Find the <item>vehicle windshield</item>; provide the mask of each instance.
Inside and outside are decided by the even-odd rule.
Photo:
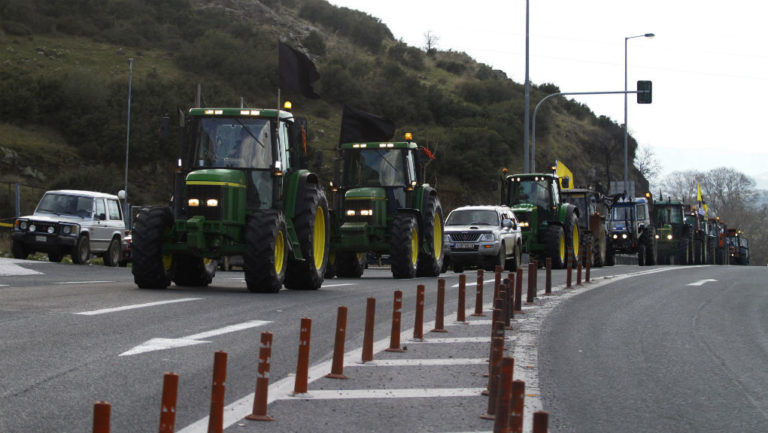
[[[500,225],[497,212],[493,210],[454,210],[448,217],[446,221],[446,226],[455,225]]]
[[[43,196],[34,213],[49,213],[57,215],[69,215],[84,218],[90,218],[93,210],[93,198],[81,196],[62,194],[54,194],[48,193]]]
[[[218,117],[214,118],[201,118],[192,126],[193,153],[192,164],[196,167],[270,169],[272,162],[272,134],[269,120],[254,118],[225,118]]]
[[[656,205],[655,210],[655,215],[657,224],[661,225],[668,224],[683,224],[683,215],[682,208],[678,206],[666,206]]]
[[[533,204],[544,209],[549,209],[552,202],[549,186],[549,181],[545,178],[537,178],[535,179],[528,179],[514,180],[510,182],[509,201],[508,205],[512,206],[523,203]]]
[[[362,150],[347,150],[345,161],[343,185],[348,186],[405,186],[408,181],[404,161],[404,152],[400,149],[366,149]]]
[[[578,208],[580,215],[587,216],[591,214],[587,208],[587,200],[585,194],[575,194],[573,195],[563,195],[565,201],[573,205]]]
[[[634,207],[630,205],[615,205],[611,211],[611,221],[626,221],[632,219],[632,215]]]

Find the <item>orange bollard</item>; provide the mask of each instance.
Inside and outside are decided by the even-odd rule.
[[[471,316],[483,317],[485,316],[482,311],[483,293],[483,270],[478,268],[477,273],[476,298],[475,307],[475,311]]]
[[[533,433],[547,433],[548,429],[548,412],[542,411],[536,411],[533,416]]]
[[[209,433],[223,433],[223,417],[225,398],[225,389],[226,373],[227,353],[222,351],[217,351],[214,355],[214,362],[211,401],[208,430]]]
[[[402,352],[405,350],[400,347],[400,329],[402,302],[402,291],[394,291],[394,297],[393,310],[391,334],[390,345],[391,346],[384,351],[393,352]]]
[[[178,384],[178,375],[174,373],[170,372],[169,373],[165,373],[164,378],[161,405],[161,410],[159,426],[159,433],[173,433],[175,429],[175,422]]]
[[[257,377],[253,407],[252,413],[244,418],[249,420],[262,421],[274,421],[272,417],[267,415],[267,408],[269,381],[270,361],[271,357],[272,335],[270,332],[262,332],[261,337],[261,344],[259,352],[259,360]]]
[[[510,280],[504,279],[500,286],[499,295],[502,300],[502,318],[504,325],[506,329],[512,329],[510,323],[510,316],[513,312],[514,308],[511,304],[512,299],[510,284]]]
[[[501,276],[502,270],[501,266],[497,265],[496,264],[495,269],[494,290],[493,299],[496,299],[498,296],[498,292],[500,287],[501,281]]]
[[[301,319],[300,338],[298,353],[297,369],[293,394],[307,393],[308,387],[308,375],[309,361],[311,330],[311,319],[306,317]]]
[[[343,364],[345,340],[345,334],[347,314],[347,307],[343,306],[339,306],[338,308],[335,341],[331,372],[324,377],[328,378],[343,379],[348,379],[348,377],[343,374]]]
[[[581,285],[582,283],[582,265],[581,261],[578,261],[577,264],[577,285]]]
[[[373,343],[375,319],[375,310],[376,298],[367,298],[366,317],[361,361],[363,362],[373,361]]]
[[[516,313],[522,314],[522,290],[523,272],[522,268],[518,268],[517,272],[515,280],[516,280],[515,287],[515,305],[514,309]]]
[[[512,386],[512,409],[510,415],[510,433],[523,433],[523,415],[525,391],[525,382],[518,380],[514,380]]]
[[[552,292],[552,283],[551,272],[552,268],[551,263],[551,258],[547,256],[545,263],[546,268],[545,277],[545,294],[549,296]]]
[[[508,433],[509,429],[509,416],[511,405],[511,400],[512,386],[514,367],[514,359],[510,357],[504,357],[501,363],[499,387],[497,398],[496,414],[494,422],[493,433]]]
[[[486,419],[494,419],[496,409],[498,393],[499,377],[501,362],[503,358],[504,342],[504,337],[493,337],[491,345],[491,356],[489,364],[489,378],[487,388],[488,401],[487,412],[479,417],[481,418]]]
[[[459,276],[458,299],[457,322],[466,322],[465,313],[466,305],[466,275],[462,273]]]
[[[417,301],[415,317],[415,321],[413,337],[414,340],[423,341],[423,317],[424,313],[425,293],[425,286],[420,283],[417,287]]]
[[[438,279],[437,298],[436,312],[435,323],[435,328],[430,331],[432,332],[444,333],[448,332],[444,327],[444,314],[445,292],[445,280],[441,278]]]
[[[528,283],[527,292],[526,303],[529,304],[533,303],[534,301],[536,290],[536,275],[537,271],[536,266],[536,261],[529,263],[528,270]]]
[[[111,406],[108,402],[104,401],[99,401],[94,404],[93,421],[93,433],[110,433],[110,420]]]
[[[572,259],[571,255],[570,248],[567,248],[567,261],[566,282],[566,287],[564,288],[568,289],[571,288],[572,276]]]
[[[592,259],[592,253],[591,251],[592,245],[587,245],[586,255],[585,272],[585,280],[586,282],[590,282],[590,271]]]

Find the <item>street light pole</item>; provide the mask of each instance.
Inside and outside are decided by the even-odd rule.
[[[525,50],[525,62],[524,105],[524,160],[523,173],[527,173],[531,171],[530,148],[530,131],[529,127],[530,121],[530,92],[529,69],[529,0],[526,0],[526,17]]]
[[[125,171],[124,194],[125,194],[124,201],[124,219],[128,224],[130,221],[128,199],[128,178],[129,156],[130,125],[131,99],[132,73],[133,58],[129,58],[129,84],[128,95],[127,118],[126,152],[125,161]]]
[[[628,173],[628,110],[627,94],[628,86],[627,61],[627,43],[629,39],[644,37],[651,38],[655,36],[653,33],[647,33],[645,34],[625,37],[624,52],[624,192],[628,193],[629,188]]]

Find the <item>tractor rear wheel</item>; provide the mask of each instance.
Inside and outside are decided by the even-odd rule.
[[[204,287],[210,283],[215,275],[218,261],[207,258],[196,257],[187,255],[176,255],[174,258],[174,264],[173,281],[178,286]]]
[[[580,257],[580,229],[578,223],[578,217],[574,212],[569,212],[565,219],[563,229],[565,237],[566,246],[571,248],[572,253],[571,257],[575,266]]]
[[[566,245],[566,238],[562,227],[558,225],[549,225],[545,234],[546,256],[551,258],[552,269],[561,269],[565,267],[567,258]]]
[[[637,254],[638,260],[638,265],[641,266],[645,266],[646,264],[646,253],[647,249],[645,243],[640,242],[638,246]]]
[[[153,208],[140,212],[136,218],[132,238],[132,271],[135,283],[142,289],[166,289],[171,282],[173,257],[162,253],[162,245],[164,236],[173,224],[172,214],[169,208]]]
[[[287,266],[287,233],[285,219],[281,212],[274,210],[262,210],[257,212],[248,220],[245,231],[246,246],[244,256],[244,271],[247,288],[252,292],[276,293],[280,290],[285,279]]]
[[[428,253],[420,253],[419,256],[417,275],[430,277],[439,276],[444,259],[443,244],[443,213],[441,204],[437,195],[431,195],[426,198],[423,215],[423,244],[431,251]]]
[[[285,279],[285,287],[294,290],[316,290],[322,285],[328,260],[328,256],[330,240],[329,235],[328,203],[324,192],[316,184],[307,184],[303,196],[298,198],[297,213],[293,220],[304,260],[300,261],[289,260],[287,273]]]
[[[594,257],[594,267],[601,267],[606,264],[607,258],[607,245],[605,227],[601,224],[601,226],[596,238],[595,241],[592,253]]]
[[[390,245],[391,269],[394,278],[411,278],[415,277],[418,263],[419,251],[419,228],[415,215],[404,213],[399,213],[394,216],[390,230]]]

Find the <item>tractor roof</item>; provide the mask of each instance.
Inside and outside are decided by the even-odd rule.
[[[189,115],[193,117],[246,117],[271,118],[275,118],[279,115],[281,119],[289,119],[294,117],[292,113],[288,111],[273,109],[261,109],[239,108],[191,108],[189,111]]]
[[[414,142],[366,142],[364,143],[345,143],[341,144],[340,148],[343,149],[389,149],[393,148],[398,149],[415,149],[419,146]]]

